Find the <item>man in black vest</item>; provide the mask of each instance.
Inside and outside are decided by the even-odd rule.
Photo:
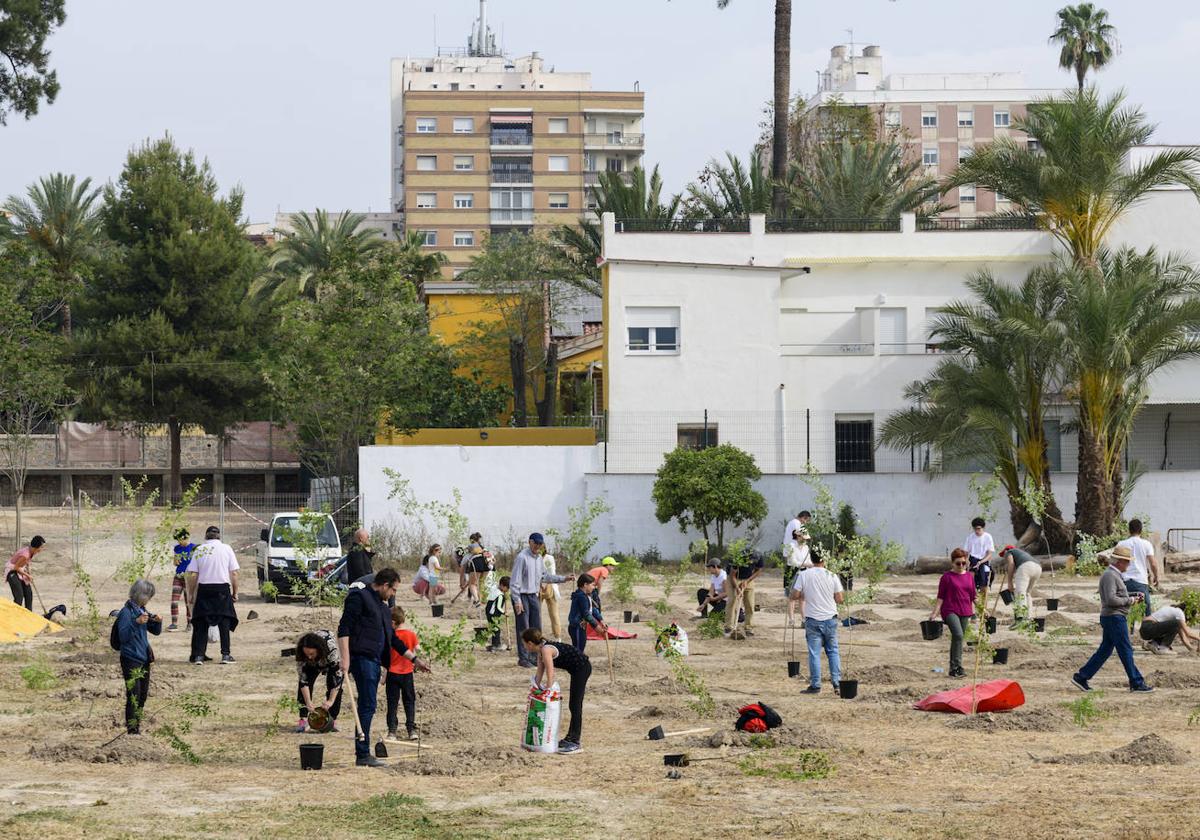
[[[371,584],[362,588],[352,587],[347,595],[337,633],[341,665],[344,674],[353,676],[358,695],[356,699],[361,735],[355,739],[356,766],[386,766],[370,753],[370,727],[376,708],[377,692],[381,673],[390,661],[390,640],[394,633],[386,602],[396,594],[400,575],[393,569],[388,568],[377,571]]]

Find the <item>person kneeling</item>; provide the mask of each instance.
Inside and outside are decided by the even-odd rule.
[[[1187,649],[1195,648],[1200,651],[1200,636],[1194,635],[1188,629],[1182,603],[1163,607],[1146,616],[1141,623],[1139,631],[1145,649],[1155,654],[1174,654],[1172,646],[1175,639],[1179,638]]]
[[[559,668],[571,675],[569,705],[571,719],[566,739],[559,740],[558,753],[572,753],[580,751],[583,719],[583,705],[587,682],[592,672],[592,667],[589,658],[573,645],[561,642],[547,641],[538,628],[527,628],[522,633],[522,642],[527,652],[536,658],[537,671],[532,683],[543,690],[555,684],[555,668]]]

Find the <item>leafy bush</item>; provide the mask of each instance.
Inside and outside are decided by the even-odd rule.
[[[261,596],[266,600],[273,602],[277,600],[279,594],[278,587],[272,581],[263,581],[259,587]]]
[[[1108,710],[1102,709],[1096,704],[1103,696],[1104,692],[1100,690],[1094,690],[1073,701],[1062,704],[1071,712],[1073,721],[1078,726],[1083,728],[1093,722],[1107,718],[1111,714]]]
[[[598,539],[592,534],[592,524],[601,514],[611,511],[612,507],[602,498],[587,499],[582,505],[568,507],[569,522],[565,533],[553,528],[547,529],[546,534],[555,540],[554,551],[556,558],[560,563],[559,570],[562,571],[564,561],[571,568],[578,569],[590,563],[593,549]]]
[[[640,562],[644,565],[657,565],[664,562],[661,553],[656,545],[651,545],[642,552],[639,558]]]
[[[18,673],[28,689],[40,691],[54,687],[57,683],[56,676],[43,657],[38,660],[21,668]]]
[[[1127,615],[1127,621],[1131,634],[1138,623],[1146,616],[1146,603],[1142,601],[1131,606]]]
[[[692,668],[683,655],[668,643],[659,650],[670,667],[672,680],[687,691],[692,696],[687,702],[689,707],[700,716],[707,716],[716,712],[716,705],[705,683],[696,670]],[[669,628],[665,628],[651,620],[650,627],[656,639],[662,639],[669,635]]]
[[[700,638],[705,639],[714,639],[719,638],[723,635],[724,627],[724,620],[725,616],[724,612],[709,612],[707,616],[700,622],[697,628],[697,632]]]
[[[609,577],[610,587],[609,591],[623,607],[633,603],[635,597],[634,588],[636,584],[648,582],[650,578],[643,568],[639,558],[631,555],[620,561],[616,567],[612,567],[612,571]]]
[[[1178,601],[1181,605],[1184,612],[1187,624],[1192,625],[1200,623],[1200,589],[1194,589],[1190,588],[1184,590],[1178,597]]]
[[[470,637],[466,634],[467,617],[463,616],[448,633],[442,633],[432,626],[423,624],[413,616],[409,621],[419,640],[418,653],[429,662],[442,665],[451,670],[461,669],[468,670],[475,665],[474,647],[476,643],[472,633]]]
[[[683,533],[694,527],[708,540],[714,536],[718,547],[724,546],[726,525],[740,526],[747,522],[754,528],[767,517],[768,507],[765,497],[753,488],[753,483],[763,475],[751,455],[729,443],[700,450],[680,448],[668,453],[658,471],[652,492],[656,518],[664,524],[674,518]]]

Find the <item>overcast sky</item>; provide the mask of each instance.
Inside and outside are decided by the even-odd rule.
[[[67,0],[68,22],[49,42],[62,87],[59,99],[29,121],[12,118],[0,131],[0,196],[22,191],[34,178],[59,169],[105,182],[117,176],[131,145],[166,132],[211,161],[222,189],[242,183],[250,221],[269,221],[277,209],[388,209],[390,172],[389,58],[430,54],[434,46],[462,47],[478,8],[478,0],[208,0]],[[561,71],[591,71],[594,89],[631,89],[636,81],[646,93],[647,162],[660,164],[669,189],[678,190],[712,157],[729,149],[744,155],[757,136],[762,105],[771,97],[773,0],[735,0],[725,12],[716,10],[716,0],[490,0],[489,16],[507,51],[517,56],[536,50]],[[794,2],[792,92],[811,92],[833,44],[848,41],[883,46],[884,72],[1023,71],[1030,86],[1071,85],[1072,77],[1056,68],[1057,50],[1046,43],[1060,0],[1010,0],[1004,4],[957,0],[798,0]],[[1123,51],[1099,79],[1105,90],[1123,86],[1159,126],[1158,142],[1200,142],[1200,120],[1190,64],[1200,37],[1200,4],[1187,0],[1146,0],[1108,0]]]

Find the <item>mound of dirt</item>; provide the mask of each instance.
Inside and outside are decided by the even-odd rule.
[[[307,621],[297,616],[284,616],[268,620],[266,624],[271,627],[286,633],[299,635],[314,630],[313,625],[311,621]]]
[[[440,753],[431,753],[418,759],[399,761],[393,766],[396,772],[415,772],[421,775],[444,776],[459,776],[500,769],[506,770],[535,763],[542,756],[514,746],[474,746],[448,754]]]
[[[873,686],[901,684],[923,679],[926,675],[906,666],[893,664],[871,666],[849,676],[859,679],[860,684],[868,684]]]
[[[882,703],[890,704],[910,705],[930,694],[929,690],[914,686],[904,686],[877,694],[876,699]]]
[[[869,608],[867,609],[855,610],[852,614],[854,618],[867,622],[874,622],[881,621],[884,619]]]
[[[115,652],[79,651],[78,652],[62,657],[60,661],[70,663],[103,664],[110,664],[116,661],[116,657]]]
[[[951,718],[948,725],[952,728],[975,731],[992,732],[1018,731],[1049,732],[1067,728],[1071,723],[1070,718],[1062,712],[1047,708],[1035,708],[1018,710],[1006,713],[985,713]]]
[[[101,689],[82,686],[76,686],[62,691],[58,692],[53,695],[55,699],[69,702],[90,700],[106,693]]]
[[[1102,751],[1043,759],[1044,763],[1071,764],[1112,763],[1124,765],[1169,765],[1174,766],[1186,764],[1190,758],[1189,752],[1174,745],[1154,733],[1149,733],[1138,738],[1126,745],[1111,751]]]
[[[878,603],[891,603],[899,607],[907,609],[914,609],[928,611],[932,604],[930,596],[925,594],[909,591],[896,596],[889,602],[885,601],[880,598],[876,599]]]
[[[1050,628],[1061,627],[1080,627],[1079,623],[1067,617],[1060,612],[1048,612],[1045,617],[1045,625]]]
[[[652,695],[671,695],[686,694],[688,690],[666,675],[655,680],[644,683],[639,687],[639,691],[645,694]]]
[[[659,718],[667,716],[667,712],[662,707],[655,705],[645,705],[630,713],[628,717],[637,718],[643,718],[648,719]]]
[[[1200,673],[1189,672],[1155,671],[1147,676],[1147,682],[1155,687],[1175,689],[1189,689],[1200,688]]]
[[[1097,599],[1088,599],[1072,593],[1059,596],[1059,610],[1062,611],[1090,613],[1091,612],[1098,612],[1099,607],[1099,603]],[[1036,599],[1035,603],[1041,606],[1045,606],[1045,599]]]
[[[784,725],[756,737],[751,733],[736,730],[715,732],[712,735],[692,738],[688,746],[718,748],[726,746],[739,747],[747,747],[764,744],[766,738],[770,742],[767,748],[782,747],[795,747],[805,749],[837,749],[838,743],[825,734],[809,728]]]
[[[28,754],[31,758],[53,763],[64,762],[132,764],[150,762],[166,763],[173,758],[170,750],[147,736],[123,736],[104,747],[73,742],[64,742],[31,746]]]

